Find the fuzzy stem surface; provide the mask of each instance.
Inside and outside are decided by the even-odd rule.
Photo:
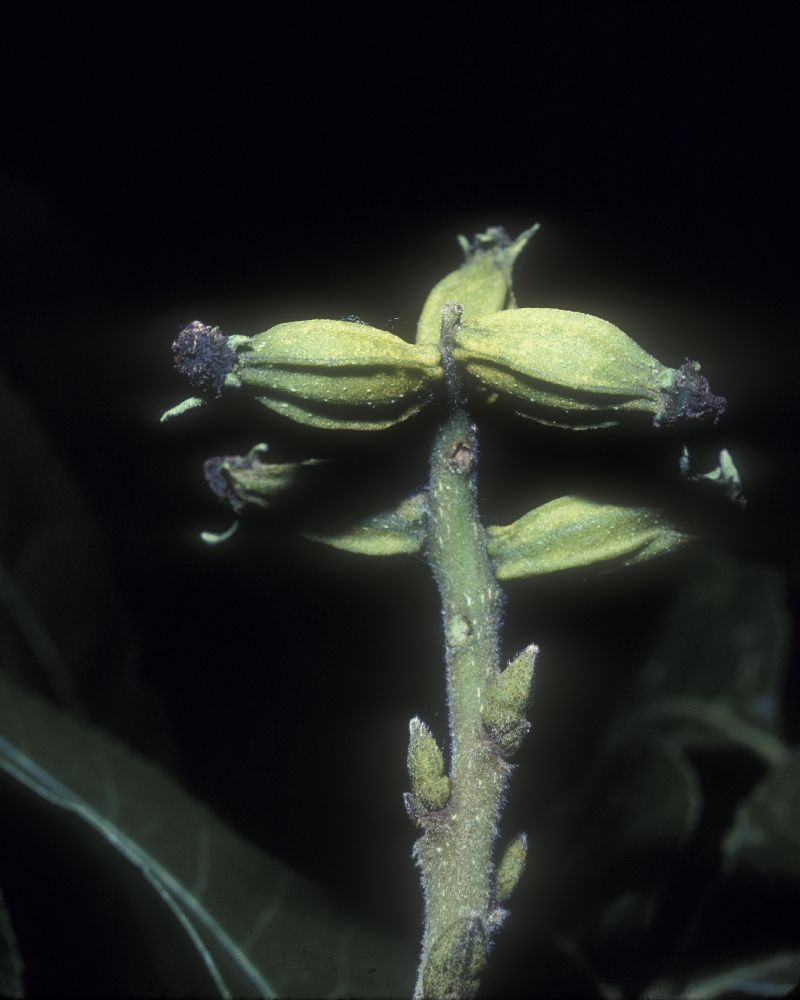
[[[442,995],[474,996],[493,925],[494,853],[498,817],[510,768],[487,738],[480,714],[488,688],[499,672],[499,623],[502,597],[486,549],[486,537],[478,515],[476,496],[477,437],[462,398],[458,378],[450,357],[450,344],[460,316],[460,307],[448,304],[443,311],[441,344],[448,384],[449,411],[433,443],[427,499],[429,519],[427,554],[441,596],[446,654],[446,671],[450,742],[451,798],[444,809],[428,814],[422,821],[424,831],[415,848],[425,895],[425,921],[422,952],[415,997],[438,995],[446,979],[432,971],[432,952],[455,978]],[[441,957],[442,948],[465,953]]]

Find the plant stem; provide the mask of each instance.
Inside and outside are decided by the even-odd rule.
[[[460,307],[449,305],[443,311],[441,342],[449,393],[448,413],[432,447],[427,499],[429,519],[428,558],[441,595],[446,649],[447,697],[449,714],[451,798],[444,809],[426,814],[421,821],[425,829],[415,848],[425,893],[425,929],[415,996],[449,995],[458,997],[474,995],[493,923],[494,844],[497,832],[497,820],[509,769],[487,737],[481,719],[482,700],[499,669],[498,639],[501,596],[486,549],[485,533],[478,516],[475,485],[478,440],[461,397],[459,383],[450,358],[450,344],[460,316]],[[433,972],[432,954],[447,974]]]

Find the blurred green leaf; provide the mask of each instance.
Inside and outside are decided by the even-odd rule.
[[[2,893],[0,893],[0,996],[7,997],[17,1000],[25,996],[24,985],[24,965],[19,950],[11,919],[6,907]]]
[[[663,731],[686,747],[719,747],[732,743],[747,747],[771,764],[781,763],[786,751],[781,739],[781,707],[789,630],[789,618],[781,575],[771,569],[746,566],[720,558],[711,560],[689,584],[667,614],[656,649],[640,675],[628,709],[623,715],[615,736],[618,740],[633,732]]]
[[[141,675],[132,630],[104,555],[101,537],[88,506],[65,464],[29,409],[0,375],[0,465],[11,472],[0,477],[0,659],[4,670],[22,684],[77,714],[102,719],[109,728],[166,757],[174,753],[159,701]],[[109,489],[113,481],[113,455],[102,457],[109,467]]]
[[[141,872],[185,931],[222,996],[396,996],[409,993],[413,984],[414,957],[373,931],[360,928],[333,908],[312,885],[248,844],[195,801],[166,774],[96,728],[72,719],[0,675],[0,768],[53,805],[76,814],[85,822],[87,836],[100,835]]]
[[[678,748],[664,741],[650,741],[626,746],[605,757],[575,799],[563,805],[548,826],[543,839],[529,847],[529,867],[542,882],[543,896],[564,917],[568,911],[569,930],[577,930],[579,925],[602,922],[615,907],[627,913],[632,899],[638,913],[649,908],[648,898],[657,888],[697,824],[703,799],[695,771]]]
[[[795,750],[784,764],[767,774],[739,805],[732,825],[723,842],[723,850],[728,868],[748,869],[781,879],[791,879],[800,884],[800,751]]]
[[[786,997],[800,980],[800,952],[782,952],[715,970],[679,983],[662,979],[647,988],[646,997],[651,998],[685,996],[694,1000],[713,1000],[717,998],[734,996],[773,997]]]

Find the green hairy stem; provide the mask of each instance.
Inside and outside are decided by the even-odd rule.
[[[478,515],[475,490],[477,443],[475,430],[460,399],[456,377],[449,370],[449,412],[432,447],[428,496],[429,519],[427,555],[441,594],[446,646],[447,693],[451,747],[451,795],[446,808],[428,814],[423,823],[425,830],[415,849],[425,891],[425,925],[416,996],[474,995],[493,920],[493,858],[498,814],[510,769],[485,732],[481,714],[488,690],[499,672],[498,634],[501,596],[486,550],[486,536]],[[461,311],[448,305],[442,320],[442,344],[445,359]]]

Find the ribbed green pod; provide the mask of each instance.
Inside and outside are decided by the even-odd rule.
[[[443,306],[448,302],[462,305],[462,322],[467,319],[513,307],[512,271],[515,261],[539,225],[533,225],[512,242],[502,228],[497,227],[475,237],[471,244],[464,236],[458,237],[466,258],[462,266],[439,281],[428,295],[418,322],[416,341],[422,345],[437,345],[439,341]]]
[[[559,413],[590,421],[599,413],[605,423],[617,410],[638,410],[658,417],[664,409],[666,397],[677,372],[662,365],[613,324],[591,315],[550,308],[527,308],[503,311],[464,320],[456,334],[454,357],[478,383],[534,410],[543,408]]]
[[[691,537],[673,527],[657,510],[600,503],[578,496],[565,496],[537,507],[510,525],[488,527],[488,552],[493,561],[498,580],[535,576],[580,567],[636,564],[674,550],[688,542]]]
[[[424,405],[428,390],[443,375],[437,347],[413,345],[390,333],[351,321],[318,319],[280,324],[251,338],[236,338],[237,365],[225,382],[241,386],[254,393],[262,404],[299,422],[322,428],[372,430],[384,429],[410,417]]]

